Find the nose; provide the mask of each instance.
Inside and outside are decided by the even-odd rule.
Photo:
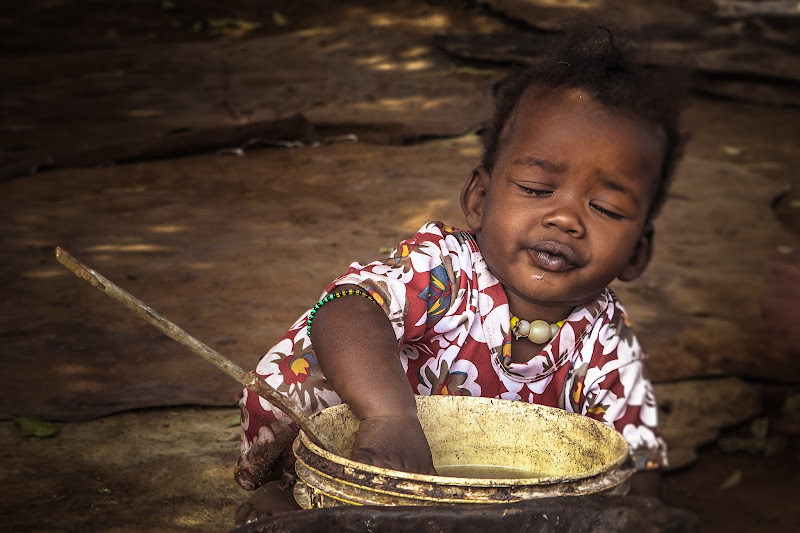
[[[585,234],[585,228],[582,222],[577,206],[574,201],[567,200],[551,206],[550,210],[546,212],[542,219],[543,226],[557,229],[575,238],[582,238]]]

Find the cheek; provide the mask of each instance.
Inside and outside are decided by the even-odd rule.
[[[620,231],[604,233],[602,239],[595,244],[595,249],[600,250],[602,254],[605,258],[604,262],[610,267],[622,265],[626,265],[635,252],[639,237],[639,231]]]
[[[622,242],[627,243],[619,248],[619,262],[623,267],[628,265],[630,261],[634,256],[638,247],[641,236],[641,232],[636,232],[635,234],[626,236],[626,239]]]

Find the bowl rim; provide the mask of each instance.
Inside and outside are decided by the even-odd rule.
[[[630,448],[622,434],[609,426],[587,416],[567,411],[563,409],[520,401],[481,397],[433,395],[429,396],[416,395],[417,401],[447,401],[504,402],[525,405],[536,410],[559,411],[559,416],[568,415],[587,420],[599,427],[601,432],[607,433],[624,445],[625,452],[612,462],[581,473],[553,476],[522,478],[472,478],[410,473],[405,471],[389,469],[355,461],[328,451],[314,444],[301,429],[298,438],[308,450],[332,463],[342,465],[343,467],[373,475],[397,478],[413,482],[463,486],[467,482],[474,487],[511,487],[537,485],[549,485],[574,481],[587,481],[606,473],[625,468],[625,463],[630,459]],[[337,409],[345,410],[350,408],[345,404],[340,404],[323,410]],[[320,415],[321,411],[314,414],[312,418]]]

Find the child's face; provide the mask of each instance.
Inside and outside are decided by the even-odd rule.
[[[637,278],[649,261],[652,230],[648,220],[648,212],[660,177],[665,148],[665,138],[658,129],[615,112],[577,90],[564,90],[542,94],[530,91],[523,97],[502,133],[494,171],[491,175],[482,167],[477,167],[462,193],[462,202],[470,227],[477,231],[478,244],[489,267],[505,288],[512,306],[522,313],[527,304],[550,307],[572,307],[590,302],[616,277],[626,281]]]

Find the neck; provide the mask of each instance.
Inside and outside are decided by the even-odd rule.
[[[564,305],[556,304],[551,305],[533,302],[523,299],[512,293],[507,293],[509,304],[509,308],[512,315],[524,320],[531,322],[537,320],[544,320],[552,324],[565,319],[569,316],[576,306],[565,304]]]

